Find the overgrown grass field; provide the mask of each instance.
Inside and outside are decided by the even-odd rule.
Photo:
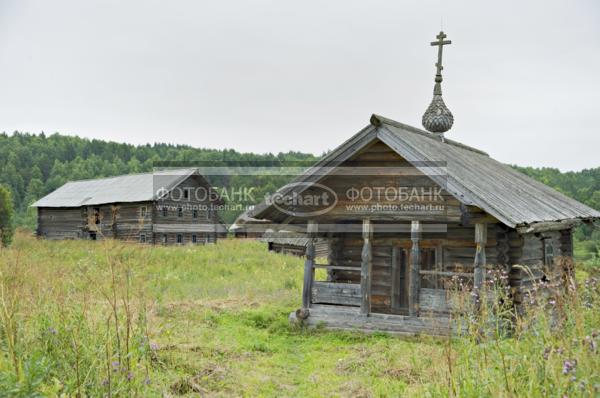
[[[303,265],[300,258],[270,253],[260,241],[222,240],[216,245],[181,247],[154,247],[110,241],[42,241],[20,231],[11,248],[0,251],[0,396],[13,397],[50,396],[160,396],[262,396],[291,397],[462,396],[467,397],[600,396],[600,286],[593,274],[581,273],[578,291],[532,304],[528,317],[520,319],[510,336],[500,338],[476,319],[471,319],[470,334],[445,340],[425,337],[408,338],[306,329],[288,324],[288,314],[299,307]]]

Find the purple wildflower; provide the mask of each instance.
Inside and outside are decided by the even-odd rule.
[[[565,375],[575,371],[577,363],[577,361],[575,360],[565,360],[563,364],[563,366],[562,373]]]

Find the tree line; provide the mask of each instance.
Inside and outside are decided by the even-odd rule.
[[[243,165],[261,164],[286,165],[294,164],[305,165],[317,160],[318,156],[297,152],[259,154],[238,152],[232,149],[219,150],[193,147],[186,145],[156,144],[135,145],[57,134],[32,134],[16,132],[12,134],[0,133],[0,183],[10,191],[0,195],[0,201],[6,202],[10,196],[14,210],[14,226],[35,228],[35,210],[28,207],[35,201],[69,181],[152,171],[155,165],[170,162],[177,164],[204,164],[225,165],[233,163]],[[563,172],[554,168],[512,167],[595,209],[600,209],[600,167],[573,172]],[[272,192],[292,177],[273,175],[252,176],[232,176],[208,177],[216,186],[254,186],[254,199],[260,201],[265,193]],[[578,240],[590,241],[589,249],[597,252],[600,248],[600,232],[584,227],[577,231]],[[232,222],[236,215],[235,210],[223,215],[226,222]]]
[[[249,165],[311,163],[318,159],[314,155],[295,152],[258,154],[238,152],[232,149],[219,150],[193,147],[186,145],[156,144],[135,145],[57,134],[47,135],[43,133],[38,135],[16,132],[10,135],[4,133],[0,134],[0,183],[10,190],[15,211],[15,224],[18,226],[35,228],[35,210],[29,207],[32,203],[69,181],[137,173],[150,172],[156,164],[164,164],[170,162],[176,165],[210,164],[215,166],[232,164]],[[260,176],[209,176],[210,181],[217,186],[241,184],[257,187],[253,194],[259,201],[266,192],[272,192],[287,180],[285,176]],[[235,214],[226,214],[226,222],[231,222]]]

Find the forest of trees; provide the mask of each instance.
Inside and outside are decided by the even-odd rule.
[[[4,133],[0,134],[0,182],[11,190],[18,226],[33,228],[35,224],[35,211],[29,207],[31,203],[62,185],[68,181],[150,171],[157,162],[173,161],[180,162],[210,162],[216,165],[227,162],[288,164],[292,162],[309,163],[318,159],[314,155],[295,152],[272,154],[241,153],[234,150],[220,150],[196,148],[184,145],[150,144],[140,146],[54,134],[47,136],[43,134],[35,135],[16,132],[10,135]],[[576,172],[562,172],[553,168],[514,167],[518,170],[596,209],[600,209],[600,167]],[[286,182],[287,176],[245,176],[243,183],[258,187],[256,195],[259,201],[264,193],[271,192]],[[598,253],[600,249],[600,231],[584,226],[577,231],[577,238],[584,243],[586,253]],[[234,185],[240,181],[232,181],[237,177],[229,177],[229,181],[210,181],[218,186]],[[231,222],[235,214],[224,214],[225,222]]]
[[[0,182],[11,189],[16,215],[17,226],[33,228],[35,224],[35,210],[29,207],[33,202],[61,186],[68,181],[152,171],[157,162],[173,162],[178,166],[208,164],[217,166],[234,163],[243,165],[256,164],[279,164],[312,163],[317,159],[314,155],[292,152],[275,154],[263,154],[241,153],[231,149],[219,150],[196,148],[184,145],[150,144],[140,146],[54,134],[49,136],[26,134],[16,132],[11,135],[0,133]],[[287,177],[263,176],[228,177],[229,181],[223,181],[226,177],[208,177],[215,186],[229,185],[240,186],[239,182],[231,179],[242,178],[245,185],[259,187],[254,196],[260,200],[266,192],[273,192],[286,181]],[[224,214],[225,222],[232,222],[236,214]]]

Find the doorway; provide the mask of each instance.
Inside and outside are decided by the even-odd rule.
[[[394,246],[392,249],[392,258],[391,264],[392,268],[391,277],[392,281],[391,286],[391,312],[398,314],[408,314],[408,283],[409,279],[408,274],[408,262],[409,254],[407,249],[399,246]]]

